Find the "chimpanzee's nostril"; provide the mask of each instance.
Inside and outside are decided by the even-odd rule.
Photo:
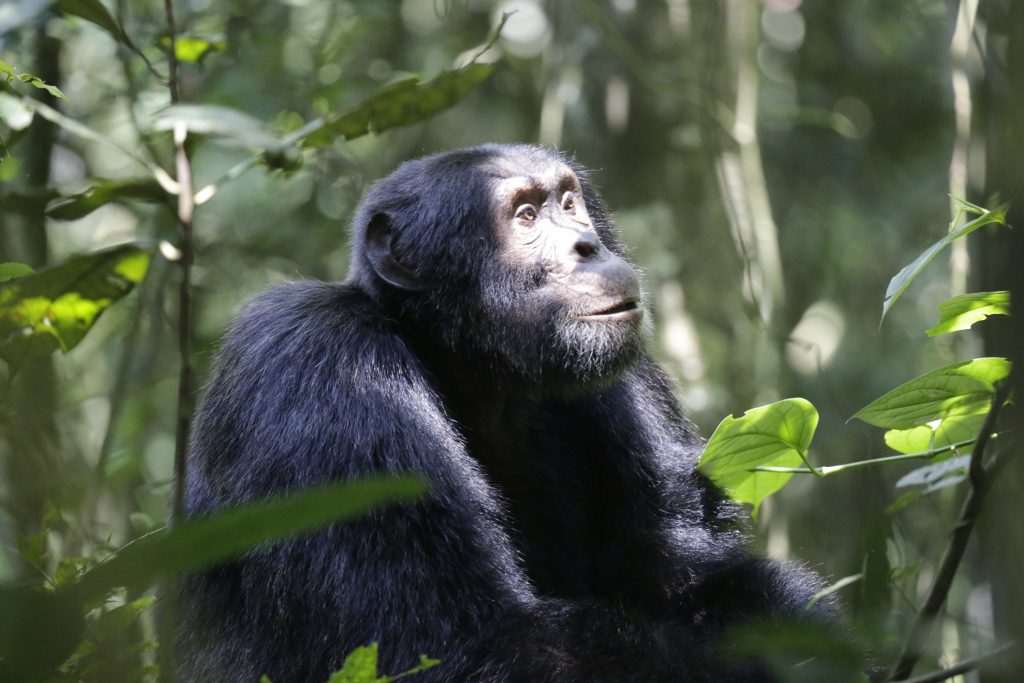
[[[582,259],[589,259],[597,256],[600,252],[600,241],[594,233],[581,233],[575,245],[575,251]]]

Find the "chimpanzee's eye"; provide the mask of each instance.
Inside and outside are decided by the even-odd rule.
[[[531,205],[523,205],[516,210],[516,217],[521,220],[528,222],[533,222],[539,217],[536,208]]]
[[[572,192],[566,192],[563,198],[562,202],[562,206],[565,211],[571,214],[575,214],[575,199]]]

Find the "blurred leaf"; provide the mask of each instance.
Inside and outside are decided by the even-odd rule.
[[[136,178],[130,179],[100,181],[80,194],[56,198],[47,205],[46,213],[49,217],[61,220],[76,220],[109,203],[125,199],[135,199],[155,202],[163,200],[168,196],[153,178]]]
[[[955,444],[973,440],[977,437],[986,416],[987,408],[974,414],[966,415],[956,415],[932,421],[927,424],[908,429],[886,431],[884,437],[886,444],[892,449],[904,454],[921,453],[946,447]],[[936,456],[937,461],[954,455],[953,450]]]
[[[221,512],[209,517],[182,522],[172,529],[156,531],[141,537],[123,547],[109,559],[86,573],[73,589],[82,599],[101,594],[114,587],[144,588],[157,578],[206,567],[234,558],[265,542],[311,531],[331,523],[353,518],[385,504],[418,500],[427,489],[419,479],[412,477],[379,477],[317,489],[267,501],[262,501]]]
[[[907,429],[940,419],[987,412],[995,390],[993,385],[1009,374],[1010,362],[1003,358],[980,358],[969,361],[957,363],[932,371],[895,388],[856,413],[853,417],[878,427],[889,429]]]
[[[470,64],[460,69],[444,71],[432,80],[422,83],[418,77],[411,77],[388,85],[349,111],[330,118],[320,133],[307,137],[305,144],[314,148],[329,145],[335,135],[350,140],[372,132],[378,134],[390,128],[417,123],[451,107],[493,74],[493,66],[482,64]]]
[[[282,148],[283,142],[270,133],[261,121],[237,109],[215,105],[180,104],[169,106],[158,115],[153,126],[154,131],[171,131],[179,122],[184,124],[190,133],[194,133],[221,136],[233,139],[247,147],[269,150],[276,150]]]
[[[968,329],[976,323],[985,319],[990,315],[1010,315],[1010,295],[1008,291],[994,291],[963,294],[952,298],[939,305],[938,309],[941,314],[940,323],[927,331],[927,336],[933,336]]]
[[[985,212],[977,218],[947,233],[944,237],[924,251],[913,261],[898,272],[891,280],[887,288],[883,304],[882,321],[895,303],[902,295],[913,281],[935,257],[939,252],[954,241],[986,225],[995,223],[1005,225],[1005,207],[1001,207],[989,212],[979,207],[973,207]]]
[[[191,63],[200,63],[209,53],[223,51],[226,46],[225,40],[209,40],[202,38],[183,36],[177,36],[175,42],[175,55],[179,61]],[[159,46],[166,50],[170,43],[170,37],[164,36],[159,41]]]
[[[770,679],[795,683],[853,683],[862,681],[863,654],[858,646],[845,634],[838,629],[828,628],[810,620],[802,622],[774,620],[770,623],[763,620],[751,620],[728,630],[722,637],[721,657],[727,662],[736,657],[740,662],[756,659],[765,663],[775,676]]]
[[[31,267],[26,264],[11,262],[0,263],[0,282],[13,278],[29,275],[35,272]]]
[[[67,352],[78,344],[104,310],[128,293],[145,275],[150,253],[134,245],[123,245],[107,250],[73,257],[63,263],[33,274],[15,278],[0,283],[0,357],[15,366],[27,357],[47,354],[57,349]]]
[[[0,587],[0,681],[14,681],[33,680],[63,663],[80,642],[84,625],[83,615],[79,604],[67,596],[31,586],[8,585]]]
[[[133,44],[121,27],[100,0],[57,0],[54,5],[58,11],[78,17],[96,25],[108,32],[120,43],[133,49]]]
[[[967,454],[921,467],[913,470],[898,480],[896,484],[897,488],[912,486],[925,486],[924,494],[930,493],[946,487],[958,484],[965,479],[972,455]]]
[[[63,93],[55,86],[47,84],[40,78],[34,75],[27,73],[16,73],[15,69],[5,61],[0,60],[0,74],[4,74],[8,80],[16,80],[27,83],[39,89],[44,89],[52,95],[62,99],[66,99]]]
[[[746,411],[740,419],[728,416],[721,422],[710,439],[699,461],[698,468],[737,501],[753,504],[755,516],[761,500],[784,487],[791,477],[791,473],[751,472],[751,468],[761,466],[796,467],[808,463],[808,450],[818,422],[818,413],[812,404],[801,398],[792,398]]]

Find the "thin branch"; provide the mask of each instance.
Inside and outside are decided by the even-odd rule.
[[[982,509],[986,495],[994,479],[992,471],[984,467],[984,453],[995,430],[998,415],[1009,395],[1011,383],[1005,380],[996,390],[991,407],[980,430],[971,456],[970,473],[970,487],[933,584],[905,642],[905,643],[889,681],[906,681],[920,657],[923,646],[945,602],[966,549],[974,525]]]
[[[194,401],[193,391],[192,353],[193,339],[191,269],[193,261],[193,216],[195,205],[191,164],[186,146],[187,128],[184,122],[177,122],[173,131],[175,150],[176,179],[180,189],[177,195],[178,249],[180,253],[179,264],[181,270],[179,290],[178,328],[179,370],[174,465],[174,484],[170,525],[182,520],[184,508],[184,498],[188,445]],[[174,640],[177,606],[177,588],[173,580],[164,592],[164,605],[159,624],[161,646],[159,660],[161,681],[174,681]],[[180,101],[179,62],[176,55],[176,31],[172,0],[163,0],[169,37],[168,48],[169,77],[168,83],[172,104]]]
[[[961,674],[977,669],[980,665],[989,660],[1009,652],[1016,648],[1016,642],[1011,642],[1003,645],[990,652],[964,660],[951,667],[906,680],[906,683],[939,683]]]
[[[188,441],[193,407],[192,348],[192,321],[191,268],[193,260],[193,246],[192,242],[194,202],[191,163],[186,149],[187,129],[184,122],[177,122],[173,132],[175,148],[176,179],[179,186],[177,210],[181,276],[179,292],[179,347],[180,363],[174,468],[175,476],[175,487],[172,508],[172,521],[177,521],[182,517]],[[165,0],[164,4],[169,36],[168,52],[169,72],[169,87],[172,103],[179,103],[179,64],[176,54],[176,30],[171,0]]]

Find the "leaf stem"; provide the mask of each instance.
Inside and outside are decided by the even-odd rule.
[[[916,460],[929,459],[947,452],[956,450],[962,447],[975,443],[975,439],[969,439],[938,448],[916,453],[887,456],[832,466],[824,466],[816,468],[804,467],[789,467],[761,466],[753,467],[748,471],[799,474],[813,474],[822,477],[839,472],[867,467],[879,464]]]

